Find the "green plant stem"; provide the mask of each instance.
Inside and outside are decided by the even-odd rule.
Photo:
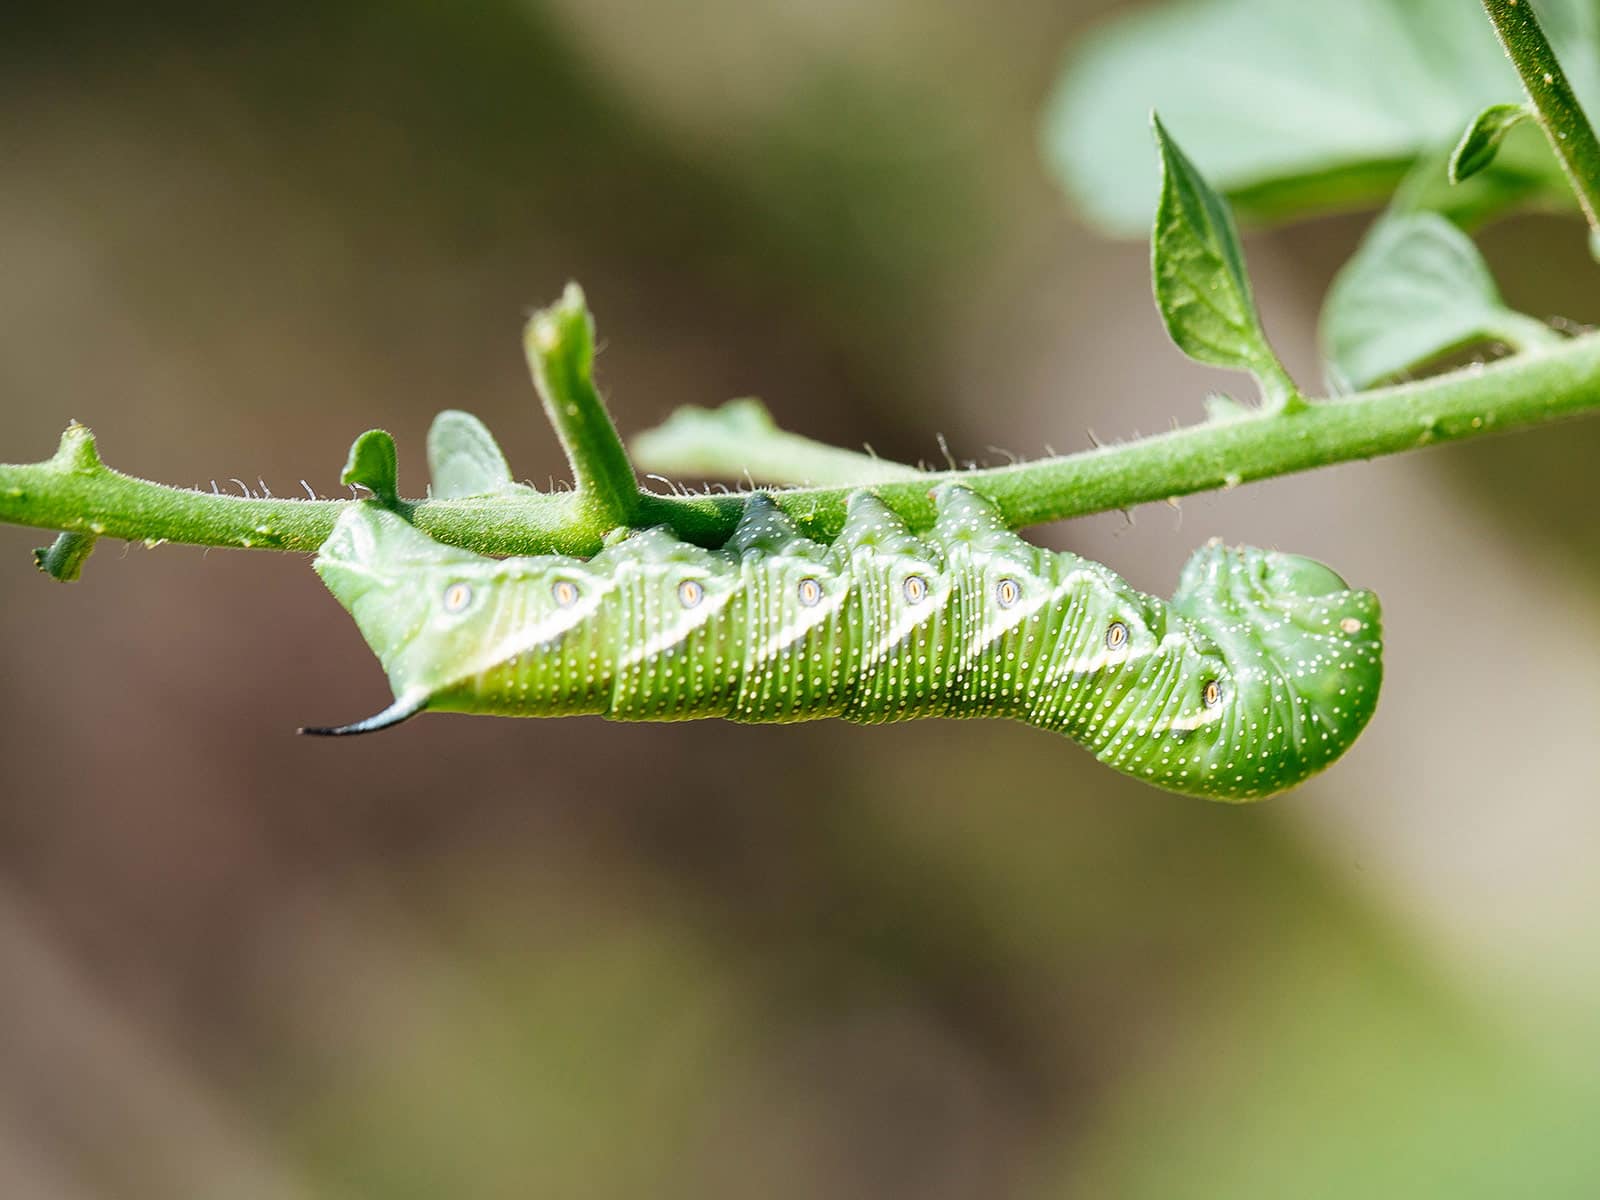
[[[1483,0],[1483,5],[1508,56],[1516,68],[1535,111],[1535,115],[1573,187],[1590,226],[1592,245],[1600,238],[1600,144],[1528,0]]]
[[[210,546],[314,552],[328,536],[341,511],[356,501],[253,498],[171,487],[120,473],[102,464],[89,428],[73,423],[64,433],[53,458],[29,465],[0,465],[0,522],[136,541],[152,546],[166,542]],[[576,492],[547,494],[524,488],[513,492],[448,500],[400,501],[396,509],[436,539],[486,553],[534,552],[591,553],[608,529],[580,507]]]
[[[931,488],[951,478],[994,500],[1015,528],[1185,495],[1328,465],[1541,425],[1600,409],[1600,335],[1590,333],[1550,350],[1334,401],[1318,401],[1297,412],[1243,416],[1072,455],[987,470],[931,473],[875,485],[874,490],[916,527],[932,521]],[[250,499],[171,488],[124,475],[102,465],[86,427],[70,426],[55,457],[39,464],[0,465],[0,521],[131,540],[306,551],[315,551],[348,501]],[[441,541],[490,554],[594,553],[611,527],[576,493],[548,494],[522,489],[487,496],[405,502],[399,507],[420,529]],[[727,539],[744,508],[738,495],[669,496],[635,492],[634,525],[666,524],[688,540],[712,547]],[[780,492],[775,499],[809,533],[824,540],[838,533],[851,487],[839,486]],[[749,446],[706,446],[703,462],[715,467],[719,454],[737,472]]]
[[[1182,496],[1318,467],[1539,425],[1600,410],[1600,335],[1587,335],[1556,348],[1399,386],[1375,389],[1338,400],[1312,401],[1301,411],[1284,414],[1248,414],[1072,455],[987,470],[929,473],[916,482],[889,482],[872,489],[915,525],[927,525],[934,515],[928,492],[939,482],[954,478],[998,503],[1011,526],[1019,527]],[[779,505],[817,536],[828,537],[840,526],[847,491],[808,489],[779,494]],[[699,460],[709,476],[729,474],[752,453],[747,440],[703,447]],[[691,536],[710,541],[714,532],[673,522]]]
[[[637,511],[639,488],[629,457],[593,383],[594,334],[592,321],[580,287],[569,283],[560,302],[533,315],[525,329],[524,346],[529,368],[547,415],[562,444],[572,469],[578,505],[606,529],[632,525]]]

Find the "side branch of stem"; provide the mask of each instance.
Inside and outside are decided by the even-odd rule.
[[[638,504],[639,487],[629,457],[593,382],[594,338],[592,320],[579,286],[569,283],[560,302],[532,316],[524,334],[524,348],[532,377],[549,419],[568,456],[580,505],[604,529],[632,525]]]

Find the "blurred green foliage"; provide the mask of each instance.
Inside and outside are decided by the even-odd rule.
[[[1149,220],[1152,173],[1138,143],[1137,130],[1152,107],[1161,112],[1207,176],[1250,218],[1271,219],[1382,204],[1413,163],[1455,143],[1485,106],[1521,99],[1521,88],[1479,6],[1450,0],[1348,0],[1310,14],[1295,0],[1171,0],[1115,19],[1073,48],[1052,103],[1044,138],[1049,161],[1086,215],[1123,235],[1140,233]],[[1468,224],[1526,206],[1571,209],[1576,203],[1557,163],[1535,130],[1527,129],[1505,141],[1501,154],[1471,185],[1449,188],[1441,178],[1431,205]],[[1581,97],[1600,100],[1600,17],[1590,0],[1543,0],[1542,18]]]

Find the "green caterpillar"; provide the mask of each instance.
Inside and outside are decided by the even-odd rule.
[[[684,543],[662,528],[634,532],[587,560],[556,556],[491,559],[434,542],[394,514],[368,502],[344,513],[314,565],[380,659],[395,693],[393,706],[361,723],[310,733],[347,734],[382,728],[426,710],[532,716],[592,713],[628,721],[720,717],[742,722],[791,722],[829,716],[868,723],[922,716],[1007,717],[1066,733],[1114,768],[1164,788],[1219,800],[1250,801],[1293,786],[1332,762],[1353,742],[1374,711],[1381,679],[1380,607],[1372,592],[1352,590],[1330,569],[1302,557],[1210,543],[1192,557],[1170,604],[1140,593],[1097,562],[1033,547],[1007,528],[991,504],[963,486],[946,484],[936,492],[937,523],[921,538],[868,491],[853,495],[842,531],[830,546],[805,538],[767,496],[753,495],[730,542],[715,552]]]

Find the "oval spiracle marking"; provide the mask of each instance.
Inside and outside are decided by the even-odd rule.
[[[473,594],[471,586],[464,582],[457,582],[448,586],[443,593],[443,605],[446,612],[452,614],[457,614],[464,611],[471,603]]]
[[[805,577],[798,582],[797,591],[799,602],[806,607],[814,607],[822,600],[823,589],[817,579],[810,577]]]
[[[1105,639],[1106,647],[1111,650],[1119,650],[1128,642],[1128,627],[1122,621],[1114,620],[1108,626]]]
[[[563,608],[570,608],[578,601],[580,593],[578,586],[570,580],[563,579],[555,582],[552,586],[552,595],[557,605]]]

